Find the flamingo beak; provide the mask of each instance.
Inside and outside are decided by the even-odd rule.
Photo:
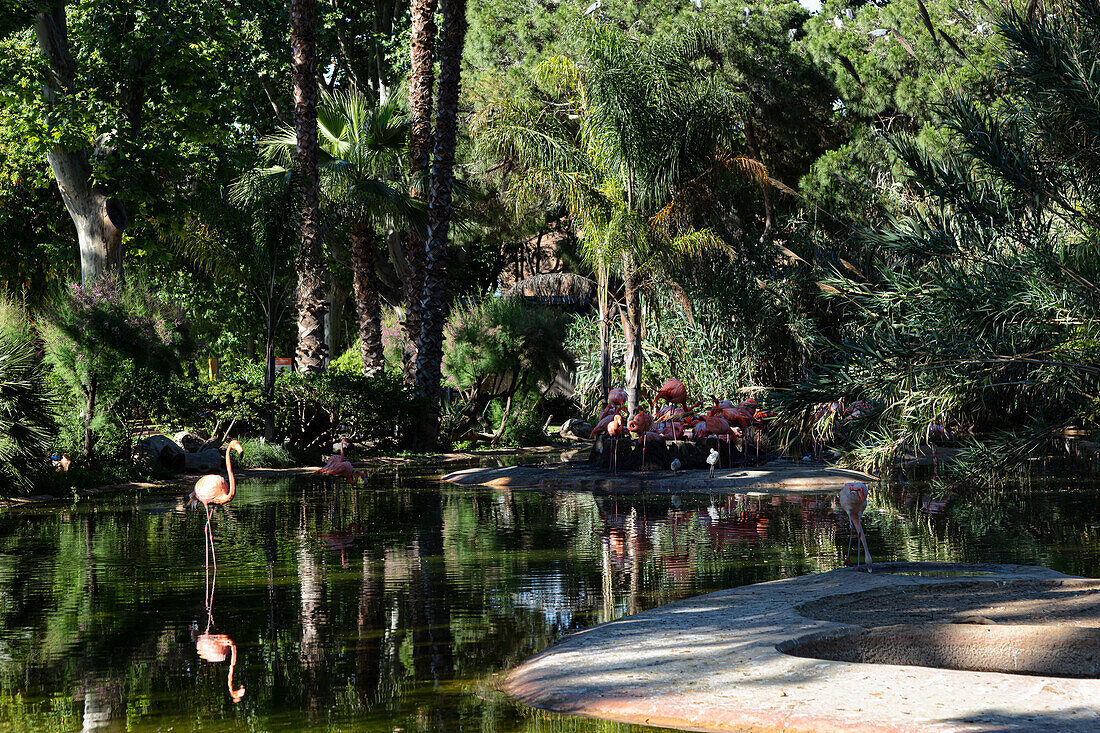
[[[234,448],[238,454],[243,454],[243,447],[239,444],[241,443],[237,443],[234,447]]]

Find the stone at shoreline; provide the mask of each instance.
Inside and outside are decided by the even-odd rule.
[[[207,441],[192,433],[185,431],[180,431],[174,437],[174,441],[188,453],[194,453],[203,450],[207,443]]]
[[[179,471],[184,470],[187,453],[173,439],[163,435],[152,435],[136,442],[132,451],[132,457],[135,462],[144,463],[156,463],[172,470]]]
[[[577,418],[573,418],[566,421],[559,430],[559,436],[566,439],[575,440],[582,440],[589,439],[593,428],[591,424]]]
[[[199,471],[208,472],[217,470],[220,466],[223,460],[222,454],[216,449],[211,448],[194,453],[187,453],[185,456],[185,468],[189,471]]]

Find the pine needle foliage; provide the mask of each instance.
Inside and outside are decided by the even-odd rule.
[[[46,465],[46,455],[55,431],[53,416],[55,411],[54,398],[46,385],[43,363],[35,342],[35,333],[22,307],[6,294],[0,297],[0,495],[26,491],[31,487],[31,478]]]
[[[949,424],[955,431],[982,436],[967,445],[959,469],[963,475],[1004,471],[1051,446],[1069,426],[1100,430],[1100,171],[1100,65],[1100,1],[1074,0],[1049,13],[1010,7],[1002,12],[998,27],[1006,49],[996,79],[1005,93],[993,107],[960,93],[947,99],[940,111],[954,141],[947,153],[932,156],[908,137],[893,138],[892,148],[912,173],[908,184],[919,204],[881,229],[861,234],[878,265],[868,279],[837,270],[826,274],[822,288],[845,302],[856,320],[848,342],[835,345],[835,360],[784,396],[798,418],[808,423],[813,404],[839,399],[870,399],[878,408],[875,418],[848,430],[858,464],[889,463],[885,458],[926,440],[931,423]]]

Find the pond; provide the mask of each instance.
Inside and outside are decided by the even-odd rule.
[[[456,487],[438,482],[436,466],[375,471],[362,488],[337,488],[312,479],[242,483],[233,504],[217,511],[213,527],[219,562],[210,614],[205,607],[202,512],[184,508],[185,489],[20,507],[0,513],[0,730],[54,730],[609,731],[620,733],[641,729],[531,710],[508,701],[493,685],[503,672],[572,631],[701,592],[841,567],[849,533],[830,496],[791,498],[654,494],[628,497]],[[875,560],[945,560],[1041,564],[1075,575],[1100,576],[1100,492],[1094,483],[1066,480],[985,493],[941,508],[912,495],[875,492],[865,520]]]

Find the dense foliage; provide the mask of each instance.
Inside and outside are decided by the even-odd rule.
[[[851,437],[864,446],[855,457],[868,465],[888,465],[905,446],[927,441],[930,425],[945,424],[984,437],[970,446],[966,468],[1018,462],[1048,445],[1070,428],[1100,429],[1097,393],[1100,382],[1100,315],[1095,304],[1100,293],[1100,199],[1096,198],[1100,176],[1096,99],[1100,97],[1100,74],[1091,60],[1100,49],[1100,3],[1082,0],[1056,16],[1037,17],[1025,11],[1007,10],[998,24],[1005,50],[996,105],[965,91],[950,96],[940,109],[949,144],[943,152],[931,152],[910,135],[891,138],[892,148],[911,173],[906,182],[914,203],[908,213],[892,216],[884,227],[860,233],[875,263],[863,276],[837,272],[829,284],[836,296],[850,302],[850,341],[835,346],[833,362],[791,395],[808,404],[842,397],[870,399],[882,408],[874,420],[863,422]],[[989,79],[977,89],[995,86]]]

